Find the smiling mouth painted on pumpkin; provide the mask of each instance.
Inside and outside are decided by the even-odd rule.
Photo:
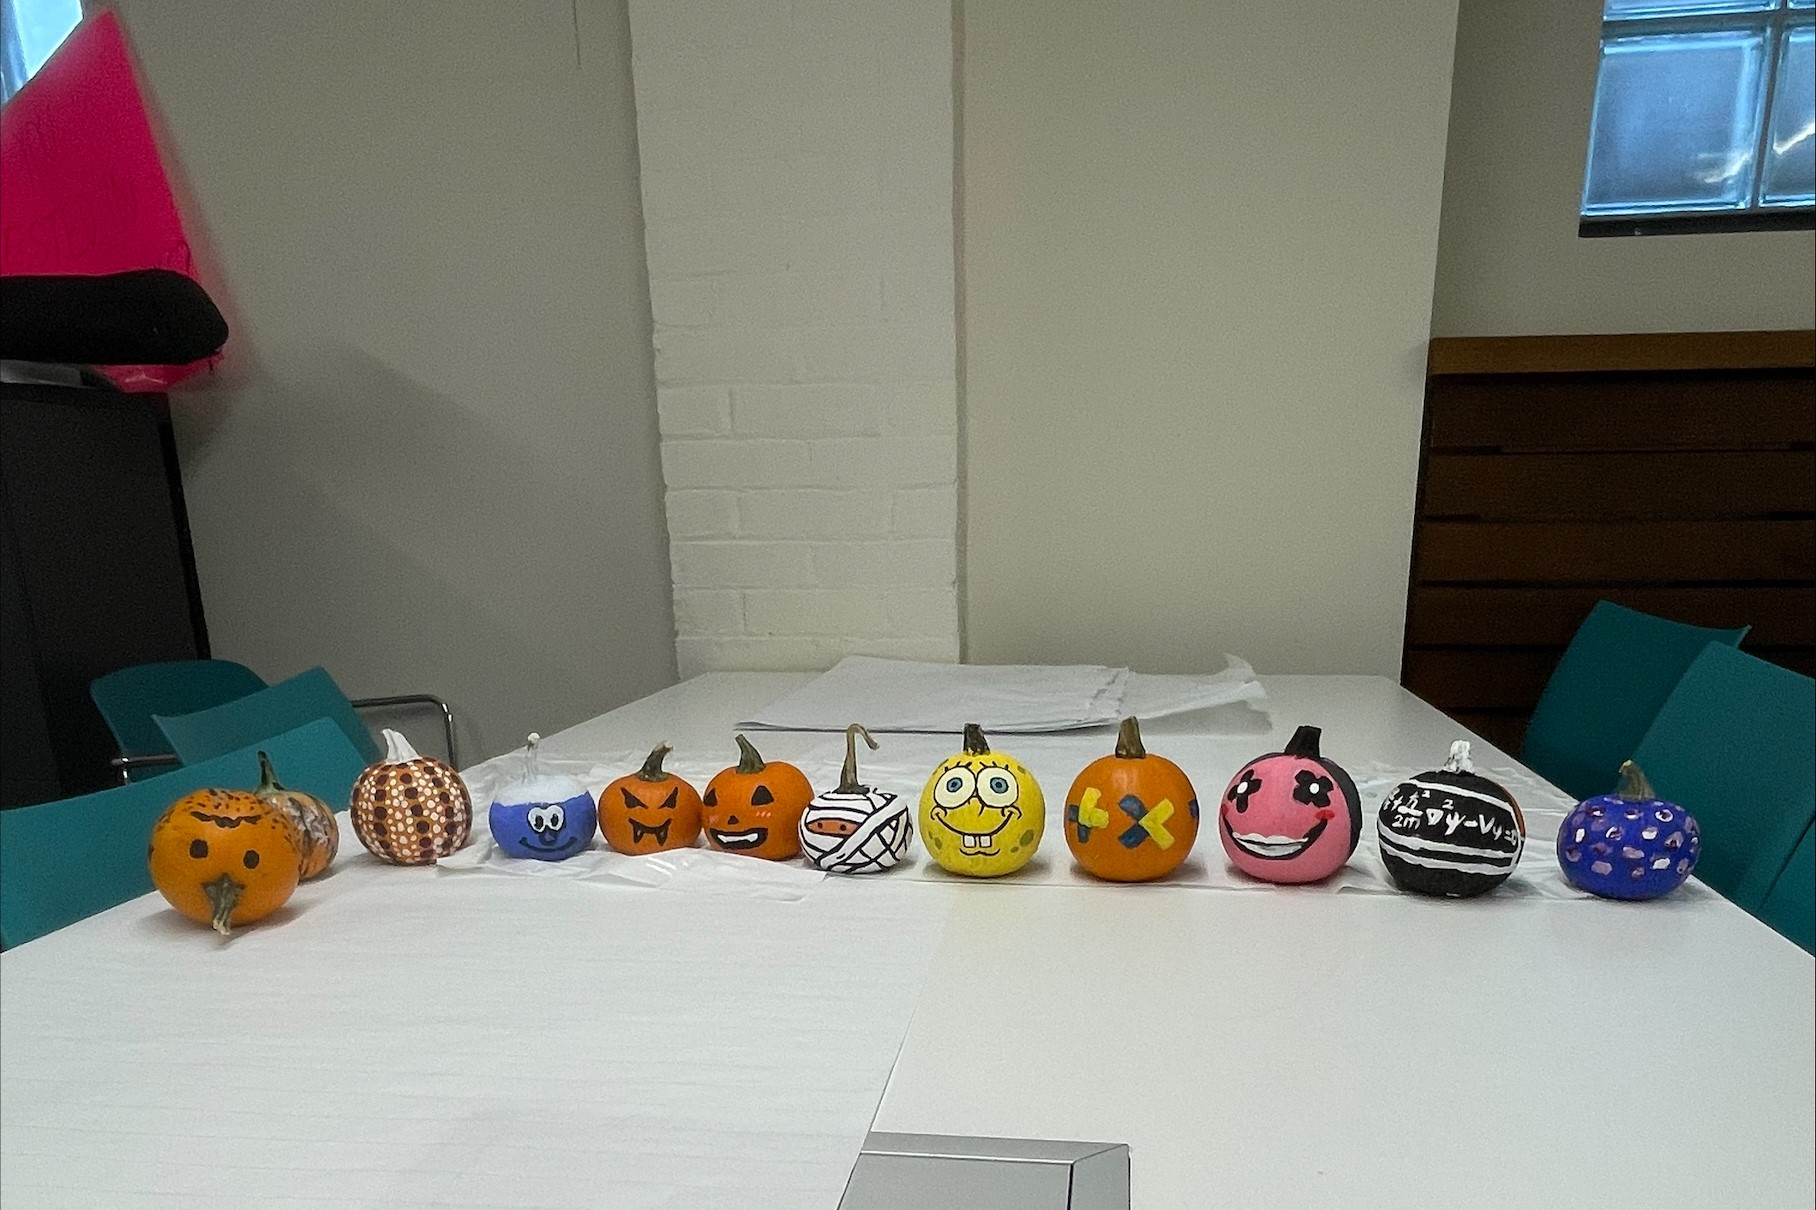
[[[652,838],[658,845],[666,845],[671,821],[666,820],[659,824],[651,825],[641,823],[635,819],[627,817],[631,830],[631,838],[633,845]]]
[[[968,831],[956,826],[951,818],[954,812],[936,806],[930,813],[930,817],[954,833],[959,839],[961,853],[965,855],[993,855],[997,853],[995,839],[1019,813],[1014,807],[1002,808],[1000,818],[994,827],[982,832]],[[978,805],[977,810],[969,813],[981,824],[984,807]]]
[[[535,842],[525,837],[523,844],[528,848],[547,853],[564,853],[576,851],[582,842],[582,838],[578,836],[571,836],[553,843],[542,843],[539,837]]]
[[[1302,838],[1253,833],[1237,833],[1230,826],[1228,817],[1221,820],[1225,833],[1242,852],[1254,857],[1267,860],[1283,860],[1297,856],[1311,846],[1321,835],[1329,823],[1329,819],[1319,819]]]
[[[709,835],[717,846],[727,851],[738,851],[752,849],[761,845],[766,841],[769,833],[767,828],[754,828],[747,831],[731,832],[709,829]]]

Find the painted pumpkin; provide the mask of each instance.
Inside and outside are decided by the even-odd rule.
[[[443,761],[419,755],[404,736],[393,730],[385,729],[386,757],[360,774],[353,788],[350,815],[357,836],[367,849],[382,860],[397,865],[429,865],[461,848],[469,837],[473,815],[469,791],[459,774]]]
[[[927,782],[920,800],[918,825],[927,848],[937,863],[953,873],[977,877],[997,877],[1021,868],[1037,851],[1044,828],[1044,799],[1038,783],[1021,763],[1004,753],[991,750],[979,724],[968,724],[964,730],[964,750],[939,765]]]
[[[1377,815],[1377,834],[1382,862],[1394,883],[1407,892],[1440,897],[1474,897],[1496,888],[1510,876],[1521,858],[1525,840],[1525,821],[1515,798],[1501,785],[1472,771],[1468,741],[1455,741],[1442,768],[1418,774],[1397,786],[1385,799]]]
[[[303,838],[290,813],[246,791],[202,789],[180,798],[169,807],[152,828],[148,856],[151,879],[160,892],[176,911],[227,936],[233,926],[251,923],[271,915],[291,898],[298,884],[303,862]]]
[[[587,849],[596,827],[596,804],[585,786],[575,778],[541,771],[536,757],[540,736],[533,733],[528,736],[523,775],[499,789],[488,809],[488,825],[497,849],[509,856],[546,861],[560,861]]]
[[[629,855],[641,855],[694,846],[701,831],[701,799],[693,785],[661,768],[672,747],[664,742],[652,750],[641,769],[611,782],[602,792],[597,805],[598,826],[607,843],[615,851]]]
[[[1292,884],[1324,880],[1344,865],[1357,846],[1361,827],[1360,801],[1352,778],[1340,766],[1319,754],[1320,728],[1301,725],[1281,752],[1267,754],[1245,764],[1227,788],[1219,809],[1221,839],[1228,858],[1239,870],[1261,880]]]
[[[1635,900],[1658,898],[1676,889],[1691,875],[1701,853],[1699,823],[1682,806],[1660,799],[1639,767],[1630,760],[1621,766],[1621,784],[1614,793],[1584,800],[1565,819],[1557,838],[1558,859],[1566,880],[1580,889],[1605,898]]]
[[[907,852],[913,828],[907,800],[895,794],[859,783],[856,740],[860,735],[873,751],[878,745],[865,728],[855,723],[846,730],[846,754],[837,788],[814,797],[802,814],[799,825],[800,846],[810,864],[823,871],[842,874],[876,873],[895,866]]]
[[[710,780],[704,799],[704,829],[709,844],[716,849],[772,860],[790,860],[801,853],[799,827],[804,810],[814,797],[814,790],[803,772],[787,762],[767,762],[742,734],[735,738],[741,754],[738,764],[721,771]]]
[[[1191,852],[1198,833],[1199,807],[1192,784],[1177,764],[1145,751],[1136,717],[1122,720],[1114,753],[1090,763],[1076,778],[1066,798],[1064,836],[1077,863],[1089,873],[1106,880],[1128,882],[1159,879],[1173,872]]]
[[[261,751],[258,755],[262,780],[253,792],[256,797],[289,814],[298,829],[302,848],[301,878],[306,880],[321,874],[337,855],[339,832],[333,809],[321,799],[303,792],[289,789],[279,783],[267,754]]]

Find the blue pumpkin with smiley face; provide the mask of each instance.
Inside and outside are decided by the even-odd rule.
[[[494,842],[504,855],[544,861],[563,861],[586,850],[597,827],[596,804],[584,785],[572,777],[542,773],[537,766],[536,749],[540,736],[530,735],[523,777],[500,788],[489,808],[488,819]]]

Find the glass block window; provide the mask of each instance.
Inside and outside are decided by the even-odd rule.
[[[1810,225],[1816,198],[1816,0],[1605,0],[1602,44],[1581,206],[1584,234]]]

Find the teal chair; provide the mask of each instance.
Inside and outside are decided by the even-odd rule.
[[[89,694],[114,736],[121,756],[114,763],[130,781],[163,772],[176,761],[153,716],[188,714],[242,697],[266,687],[266,682],[250,669],[232,661],[208,659],[150,663],[122,669],[92,681]]]
[[[1690,665],[1632,754],[1661,796],[1684,806],[1700,821],[1703,843],[1695,877],[1756,915],[1816,815],[1816,681],[1726,646],[1711,643]]]
[[[1612,790],[1620,764],[1630,756],[1686,669],[1710,642],[1736,647],[1749,628],[1712,629],[1671,621],[1603,601],[1596,603],[1560,659],[1532,715],[1524,739],[1521,759],[1525,764],[1578,800]]]
[[[1806,829],[1792,857],[1767,895],[1757,915],[1775,930],[1807,951],[1816,954],[1816,839],[1816,829]]]
[[[250,747],[164,773],[159,777],[76,798],[0,811],[0,945],[9,949],[152,890],[145,850],[152,825],[174,800],[203,787],[253,789],[259,782],[258,751],[267,752],[283,785],[314,794],[338,809],[347,807],[353,783],[367,763],[332,720],[319,719]]]
[[[247,746],[316,718],[330,718],[369,763],[378,759],[378,747],[351,702],[325,670],[317,667],[242,697],[203,710],[175,716],[153,716],[170,749],[184,765],[205,761],[223,753]]]

